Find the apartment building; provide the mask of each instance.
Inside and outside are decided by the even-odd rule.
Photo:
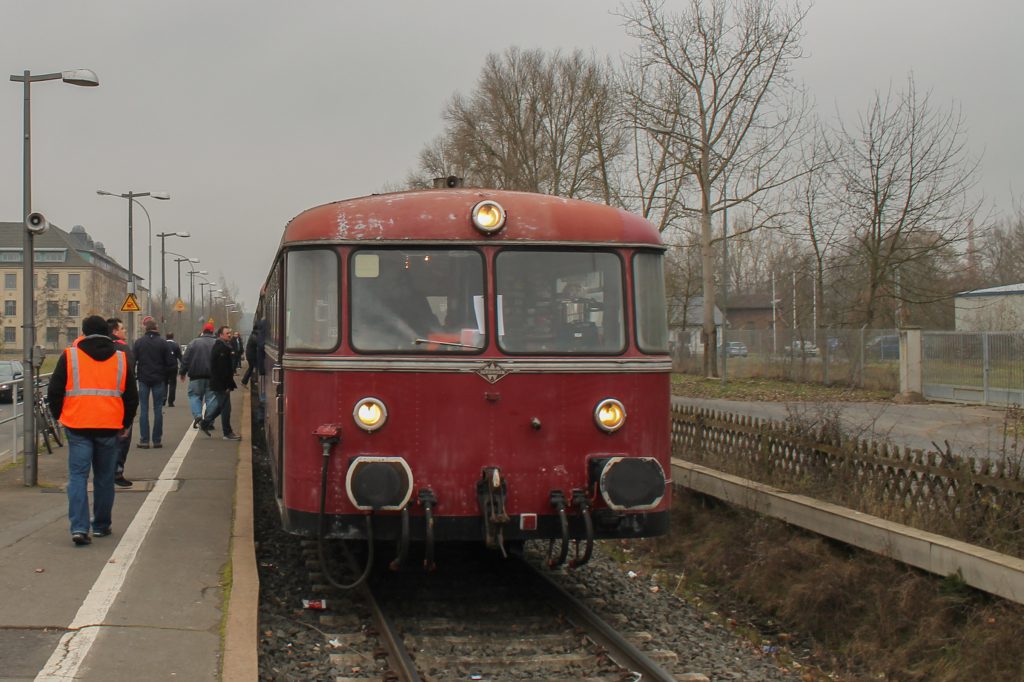
[[[82,226],[75,225],[69,233],[52,224],[48,230],[34,239],[34,318],[36,329],[36,344],[53,352],[62,349],[79,336],[82,319],[93,314],[124,317],[119,311],[127,295],[128,271],[107,254],[102,243],[94,241]],[[0,293],[0,352],[8,355],[23,352],[23,244],[25,228],[22,223],[2,222],[0,226]],[[136,273],[137,296],[142,309],[148,309],[149,290],[142,286]]]

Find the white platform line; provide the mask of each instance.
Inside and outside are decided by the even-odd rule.
[[[181,466],[198,431],[188,429],[114,551],[61,640],[45,665],[35,678],[36,682],[56,682],[76,679],[79,670],[97,636],[112,605],[120,592],[126,577],[168,493],[172,488]]]

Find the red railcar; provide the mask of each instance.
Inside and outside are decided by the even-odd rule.
[[[473,189],[454,189],[374,195],[308,209],[289,222],[259,303],[256,324],[264,326],[265,356],[263,435],[273,467],[284,527],[290,532],[336,538],[426,542],[429,557],[435,542],[482,540],[495,547],[531,539],[563,539],[563,551],[574,540],[591,539],[658,535],[667,532],[669,512],[669,361],[661,242],[655,228],[640,218],[611,207],[545,195]]]

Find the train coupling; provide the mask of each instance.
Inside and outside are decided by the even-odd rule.
[[[491,549],[498,548],[504,557],[508,557],[504,545],[504,526],[511,520],[506,510],[507,494],[507,487],[498,467],[484,467],[481,478],[477,483],[477,494],[479,507],[484,524],[484,535],[485,545]]]

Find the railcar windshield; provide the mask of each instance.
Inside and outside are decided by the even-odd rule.
[[[319,351],[333,350],[339,342],[338,327],[338,257],[335,251],[324,249],[304,249],[289,252],[287,257],[286,276],[286,345],[288,349]]]
[[[665,284],[663,268],[663,255],[659,253],[637,253],[634,257],[634,297],[636,304],[636,314],[637,342],[640,350],[647,353],[668,353],[667,312],[665,298]]]
[[[625,349],[623,300],[623,262],[615,253],[598,251],[575,252],[567,251],[506,249],[496,259],[497,330],[500,349],[509,353],[618,353]]]
[[[468,353],[480,352],[486,344],[484,292],[484,266],[482,253],[471,249],[359,249],[352,253],[349,270],[349,288],[351,299],[351,344],[358,351],[379,352],[423,352]]]

